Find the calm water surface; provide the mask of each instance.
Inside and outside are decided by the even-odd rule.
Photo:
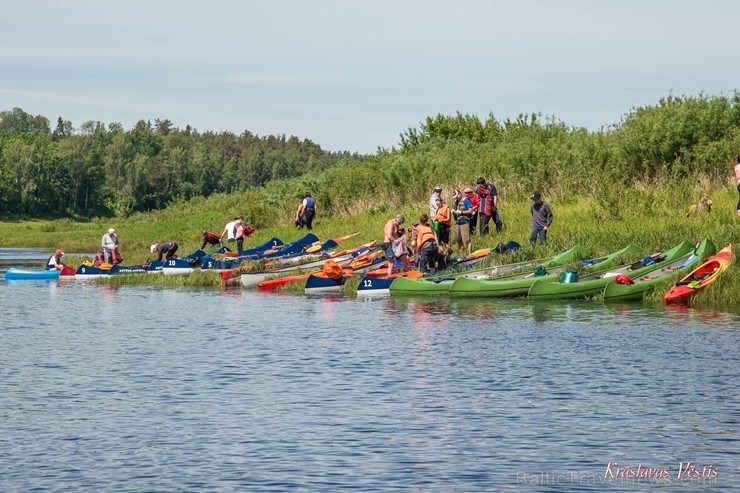
[[[369,300],[340,296],[313,297],[249,291],[139,287],[115,288],[91,282],[0,282],[0,491],[5,492],[260,492],[403,491],[428,492],[563,491],[739,491],[740,356],[740,315],[713,311],[594,303],[536,303],[523,300],[471,301],[380,298]],[[619,477],[640,465],[668,478],[639,479]],[[678,477],[688,461],[698,469]]]

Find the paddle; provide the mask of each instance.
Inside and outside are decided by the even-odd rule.
[[[303,250],[307,253],[314,253],[320,251],[324,242],[317,242]],[[360,232],[355,232],[344,236],[332,239],[334,242],[339,243],[346,240],[357,236],[361,234]]]

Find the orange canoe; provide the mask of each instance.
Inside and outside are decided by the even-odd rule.
[[[717,277],[729,267],[732,255],[732,245],[727,245],[715,255],[711,257],[705,262],[679,281],[665,294],[664,301],[668,304],[687,304],[695,295],[717,279]]]

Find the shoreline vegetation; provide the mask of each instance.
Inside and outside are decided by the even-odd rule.
[[[504,121],[461,114],[432,117],[401,134],[398,148],[380,149],[375,155],[325,154],[313,143],[302,149],[299,140],[203,133],[144,122],[129,132],[88,122],[78,132],[60,118],[55,132],[43,132],[43,122],[14,128],[7,125],[24,119],[18,109],[0,114],[0,247],[63,248],[67,264],[78,265],[97,251],[103,234],[111,227],[116,229],[127,266],[153,259],[147,246],[158,241],[178,241],[180,256],[199,248],[202,228],[220,233],[228,220],[240,215],[257,230],[243,248],[254,246],[273,236],[288,242],[306,233],[293,225],[293,216],[303,193],[310,190],[319,205],[313,231],[322,241],[359,231],[353,245],[382,240],[383,224],[400,212],[411,222],[425,212],[433,186],[442,186],[444,201],[451,203],[451,189],[474,185],[480,175],[497,185],[504,228],[501,234],[473,238],[473,249],[495,246],[500,241],[514,240],[524,246],[521,251],[506,257],[503,262],[545,257],[580,243],[595,258],[632,243],[647,255],[685,240],[694,243],[707,238],[719,247],[740,242],[740,216],[735,215],[738,196],[733,168],[740,150],[740,95],[737,91],[725,96],[669,96],[653,106],[632,109],[618,124],[593,132],[534,114]],[[729,270],[692,301],[694,306],[740,308],[740,270],[734,261]],[[529,247],[530,194],[540,190],[555,216],[546,246]],[[221,285],[205,273],[197,273],[190,281],[122,276],[116,283],[165,283],[173,285]],[[250,150],[263,156],[250,162],[255,166],[269,167],[269,179],[248,178],[246,162]],[[93,171],[99,182],[84,185],[99,203],[93,208],[82,207],[83,183]],[[686,214],[705,192],[714,201],[711,213]],[[55,182],[67,192],[58,202],[40,204],[43,191],[56,189]],[[159,189],[156,201],[140,200],[131,181],[138,180],[144,198]],[[205,193],[201,180],[208,174],[217,186]],[[87,164],[73,172],[78,161],[97,163],[98,168],[87,170]],[[229,159],[225,149],[237,142],[240,146]],[[292,163],[281,176],[279,161]],[[658,291],[645,301],[659,302]],[[127,200],[120,196],[122,188],[130,191]],[[293,151],[293,161],[279,157]],[[274,152],[268,163],[265,150]],[[97,142],[97,154],[89,148]]]

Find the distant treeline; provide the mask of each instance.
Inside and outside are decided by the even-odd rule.
[[[435,184],[449,188],[473,184],[479,175],[495,182],[503,198],[525,198],[536,189],[559,201],[575,200],[585,195],[596,196],[608,210],[618,214],[621,207],[629,207],[627,196],[647,201],[650,189],[667,182],[719,187],[730,182],[735,159],[740,152],[740,93],[736,90],[728,95],[666,96],[653,106],[634,108],[617,123],[596,131],[568,126],[554,118],[533,114],[500,121],[491,113],[485,120],[471,114],[437,115],[400,134],[398,146],[369,157],[323,152],[318,145],[290,137],[198,133],[191,129],[172,129],[169,121],[141,122],[128,132],[118,126],[89,121],[74,133],[68,123],[60,119],[52,132],[45,117],[32,117],[17,109],[0,114],[0,213],[44,214],[94,210],[103,207],[115,213],[151,210],[194,197],[236,193],[254,217],[273,218],[276,205],[290,215],[297,205],[299,194],[311,190],[324,212],[343,215],[425,201]]]
[[[187,200],[193,197],[233,193],[261,186],[273,180],[291,178],[310,172],[321,172],[341,161],[360,162],[365,158],[356,154],[326,152],[313,142],[283,135],[260,137],[246,131],[240,135],[229,133],[199,132],[189,126],[184,129],[174,128],[170,120],[140,121],[131,130],[125,131],[121,125],[88,121],[75,130],[70,122],[59,118],[53,131],[47,117],[30,115],[19,108],[0,112],[0,217],[17,216],[33,217],[81,215],[86,216],[120,214],[160,209],[175,201]]]

